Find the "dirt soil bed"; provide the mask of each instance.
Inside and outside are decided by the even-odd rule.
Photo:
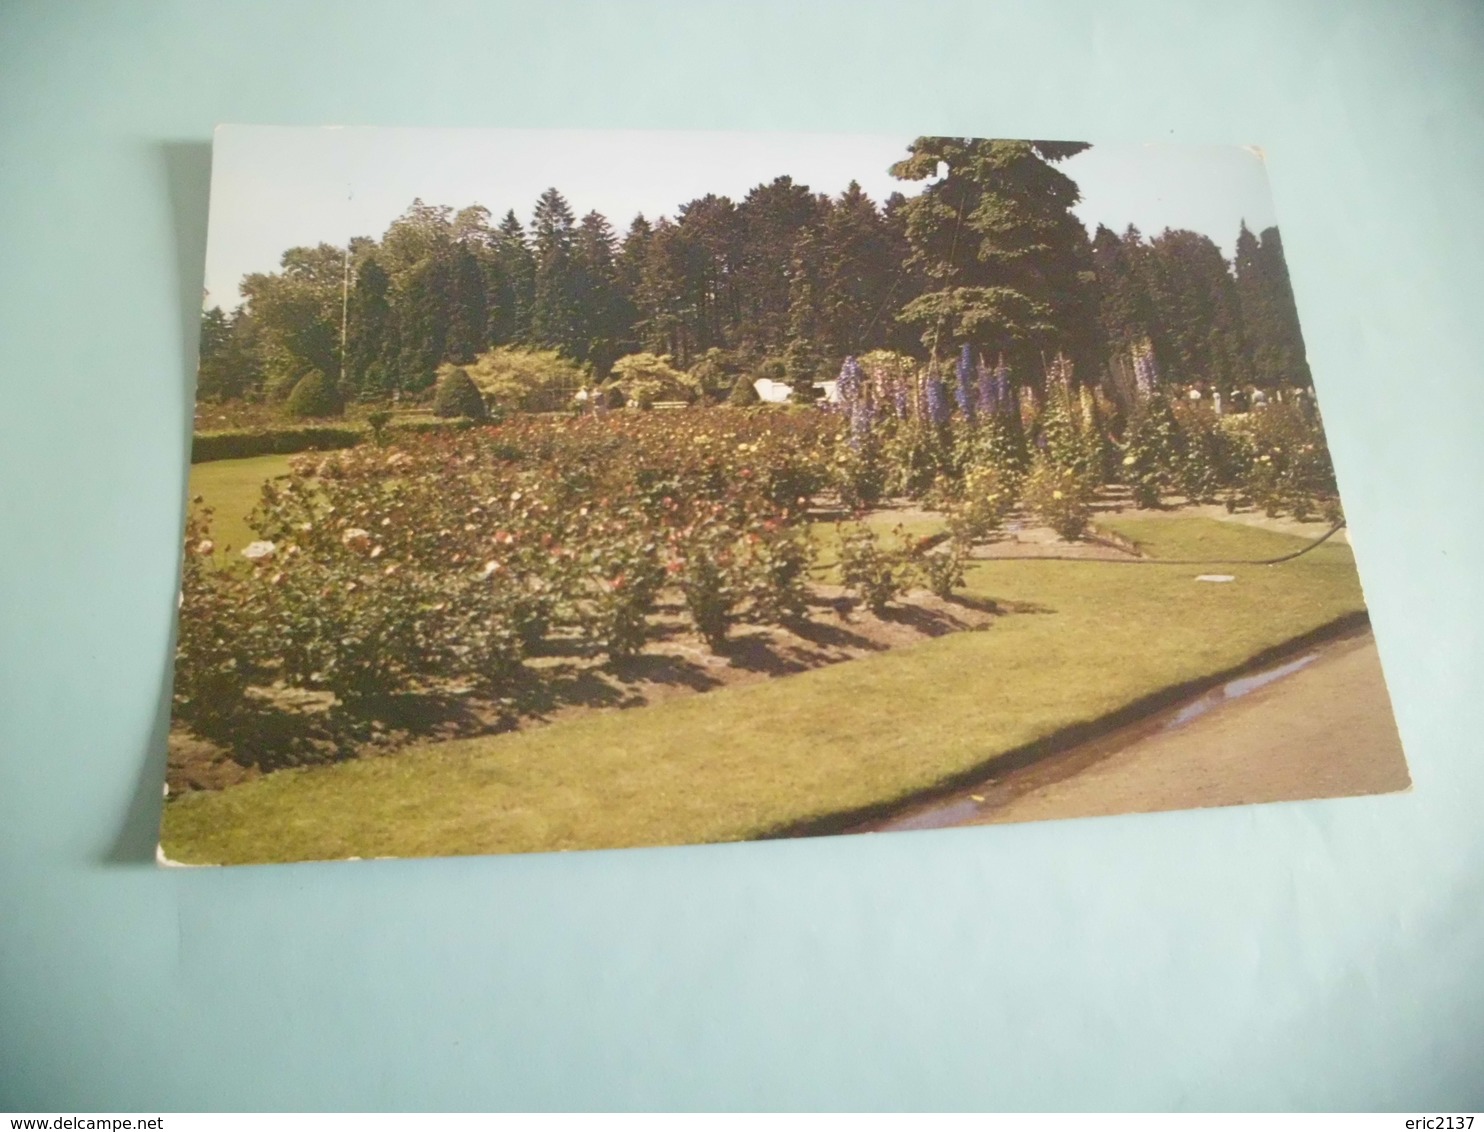
[[[514,704],[490,702],[468,694],[406,696],[382,708],[383,718],[349,737],[326,728],[333,699],[326,694],[259,690],[285,710],[271,739],[281,744],[287,732],[295,752],[290,762],[320,762],[361,755],[393,753],[413,742],[461,738],[534,728],[595,712],[627,709],[813,669],[912,645],[949,633],[986,628],[1001,610],[987,600],[964,595],[945,602],[923,589],[910,592],[881,618],[869,613],[836,584],[814,583],[809,618],[791,627],[738,625],[724,650],[714,654],[691,628],[676,594],[665,594],[651,621],[654,637],[639,656],[613,666],[600,655],[583,655],[557,641],[526,662],[533,678]],[[1085,540],[1068,542],[1024,513],[1013,514],[996,537],[975,547],[969,557],[978,560],[1057,558],[1125,561],[1139,556],[1138,548],[1108,531],[1096,530],[1098,521],[1127,515],[1148,518],[1203,517],[1313,537],[1329,525],[1268,518],[1249,510],[1230,513],[1222,506],[1194,506],[1172,497],[1163,509],[1135,511],[1118,489],[1105,489],[1094,511],[1094,529]],[[260,769],[237,760],[225,749],[176,726],[170,734],[167,779],[171,793],[222,789],[260,776]],[[898,499],[861,517],[882,532],[901,524],[918,532],[940,527],[944,516]],[[821,498],[812,518],[819,523],[846,518],[830,498]]]

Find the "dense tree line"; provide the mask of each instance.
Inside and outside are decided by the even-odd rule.
[[[1091,241],[1099,327],[1104,349],[1114,358],[1148,343],[1162,372],[1169,379],[1185,383],[1204,381],[1217,387],[1310,385],[1310,375],[1278,229],[1271,226],[1259,236],[1241,225],[1234,262],[1229,263],[1209,236],[1183,230],[1167,230],[1150,240],[1131,225],[1121,237],[1101,225]]]
[[[1205,234],[1167,230],[1149,240],[1132,227],[1119,235],[1102,226],[1091,239],[1073,211],[1078,186],[1058,166],[1084,144],[923,137],[891,171],[898,179],[928,182],[920,194],[874,202],[854,183],[834,198],[782,177],[753,188],[741,201],[710,194],[680,205],[673,217],[635,217],[622,235],[597,211],[578,218],[555,187],[540,195],[528,224],[510,210],[498,223],[478,204],[458,210],[417,201],[380,238],[285,251],[279,272],[246,275],[237,311],[207,310],[202,323],[200,393],[203,398],[284,397],[308,374],[321,374],[343,398],[374,400],[428,390],[443,362],[466,364],[496,345],[558,351],[604,379],[619,358],[638,353],[660,354],[682,369],[706,366],[716,380],[757,371],[804,381],[834,373],[845,356],[885,348],[926,360],[948,360],[966,344],[986,357],[1005,358],[1019,382],[1037,382],[1048,358],[1065,353],[1083,380],[1114,374],[1132,350],[1150,350],[1169,380],[1258,385],[1308,384],[1308,371],[1277,228],[1255,235],[1242,226],[1233,263]]]

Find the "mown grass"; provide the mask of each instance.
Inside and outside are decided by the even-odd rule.
[[[245,520],[259,501],[263,482],[286,473],[293,455],[266,455],[244,459],[224,460],[192,465],[189,478],[190,497],[202,496],[205,505],[213,508],[212,536],[219,559],[236,558],[242,549],[256,538]]]
[[[638,708],[606,711],[531,731],[420,746],[389,756],[277,773],[224,791],[185,796],[166,807],[162,844],[175,860],[222,863],[535,851],[743,840],[827,816],[909,797],[1068,726],[1096,720],[1155,692],[1230,669],[1283,642],[1363,608],[1350,549],[1328,544],[1280,567],[1225,567],[1237,580],[1226,585],[1195,582],[1199,567],[1034,561],[978,562],[969,568],[966,593],[1013,609],[982,632],[967,632],[813,671]],[[1119,519],[1107,523],[1157,557],[1265,558],[1296,549],[1303,539],[1201,518]]]

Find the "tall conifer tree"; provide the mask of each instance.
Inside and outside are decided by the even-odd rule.
[[[1309,386],[1311,378],[1278,228],[1270,227],[1257,237],[1242,223],[1238,238],[1235,263],[1237,288],[1248,332],[1253,364],[1252,380],[1257,384],[1271,387],[1287,385]]]
[[[359,265],[349,297],[347,336],[347,397],[385,396],[395,388],[396,339],[394,314],[390,297],[390,277],[376,256],[366,256]]]
[[[794,278],[794,261],[800,236],[820,222],[821,202],[806,186],[795,183],[790,176],[780,176],[771,182],[754,187],[737,207],[739,230],[736,271],[737,323],[734,334],[735,344],[752,353],[776,353],[787,343]]]
[[[530,337],[531,314],[534,298],[535,263],[524,228],[514,212],[509,210],[491,237],[491,259],[486,266],[486,290],[489,301],[488,337],[492,343],[502,345],[528,341]]]
[[[557,189],[549,188],[537,200],[532,223],[532,250],[535,263],[533,300],[530,337],[534,344],[561,350],[571,356],[576,356],[576,266],[573,253],[575,240],[575,218],[567,202]]]
[[[1006,353],[1020,374],[1039,373],[1043,359],[1061,351],[1071,357],[1081,373],[1095,362],[1097,338],[1090,249],[1085,228],[1071,210],[1080,198],[1077,185],[1054,165],[1086,149],[1086,144],[1036,141],[994,141],[968,138],[920,137],[909,148],[909,156],[891,168],[895,177],[916,181],[938,178],[903,207],[914,259],[926,276],[928,291],[906,304],[899,317],[918,328],[928,349],[947,355],[962,342],[991,355]]]
[[[489,314],[485,272],[474,249],[469,243],[461,242],[455,246],[449,271],[452,287],[448,305],[448,326],[445,359],[462,365],[471,362],[489,346],[488,322]]]
[[[591,363],[600,375],[604,375],[622,352],[633,316],[619,282],[616,259],[617,241],[611,226],[603,215],[595,211],[584,216],[578,228],[575,243],[575,311],[576,315],[575,360]]]

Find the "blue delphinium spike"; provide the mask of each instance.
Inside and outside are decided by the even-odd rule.
[[[857,360],[852,355],[844,359],[837,383],[837,395],[840,401],[847,409],[853,406],[862,396],[864,391],[864,374]]]
[[[967,420],[973,421],[976,414],[976,391],[974,385],[974,373],[970,346],[966,343],[962,347],[956,366],[955,399],[960,411]]]
[[[1158,381],[1158,370],[1151,345],[1146,341],[1137,351],[1134,356],[1135,381],[1139,394],[1144,397],[1152,396]]]
[[[926,378],[925,400],[928,419],[935,425],[940,426],[946,423],[951,411],[940,380],[935,373],[929,372]]]
[[[858,450],[870,433],[872,422],[871,406],[866,395],[866,378],[862,368],[854,357],[850,356],[844,360],[837,383],[837,393],[841,408],[850,423],[850,445]]]
[[[863,402],[857,402],[852,408],[850,414],[850,442],[851,446],[858,449],[869,436],[871,429],[871,420],[868,406]]]

